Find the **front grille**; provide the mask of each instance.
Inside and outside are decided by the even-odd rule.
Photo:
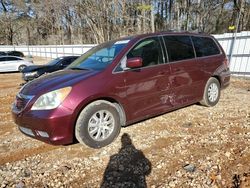
[[[32,96],[22,95],[24,94],[18,94],[16,97],[14,104],[14,105],[16,109],[16,110],[21,111],[25,108],[28,103],[32,98]]]

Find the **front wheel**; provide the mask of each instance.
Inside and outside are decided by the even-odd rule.
[[[90,104],[83,109],[80,114],[77,120],[75,128],[75,135],[77,140],[81,143],[83,143],[93,148],[98,148],[103,147],[111,143],[118,135],[121,129],[119,113],[114,104],[107,101],[102,100],[98,100]]]
[[[200,103],[205,106],[214,106],[218,103],[220,96],[220,84],[218,80],[216,78],[212,77],[210,77],[205,87],[204,93],[203,95],[203,99]]]
[[[21,71],[28,66],[25,65],[21,65],[18,67],[18,71],[21,72],[23,72]]]

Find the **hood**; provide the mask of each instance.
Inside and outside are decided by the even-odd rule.
[[[30,65],[32,66],[28,66],[23,69],[22,72],[23,73],[31,72],[43,69],[48,68],[48,65]]]
[[[74,70],[66,69],[68,70],[63,70],[55,72],[39,77],[39,78],[27,83],[28,84],[24,85],[20,92],[21,93],[25,95],[37,95],[43,93],[44,93],[57,89],[69,86],[72,86],[80,81],[84,80],[98,73],[100,71],[86,70]]]

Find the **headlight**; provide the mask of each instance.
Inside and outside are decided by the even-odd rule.
[[[44,94],[39,97],[33,105],[31,109],[32,110],[45,110],[54,109],[58,107],[64,100],[68,95],[70,92],[72,88],[70,87],[67,87],[60,89],[49,92]]]
[[[33,76],[37,75],[37,71],[33,72],[24,73],[25,76]]]

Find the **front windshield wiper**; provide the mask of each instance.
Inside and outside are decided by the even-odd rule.
[[[91,70],[87,68],[75,67],[71,67],[67,69],[76,70]]]

